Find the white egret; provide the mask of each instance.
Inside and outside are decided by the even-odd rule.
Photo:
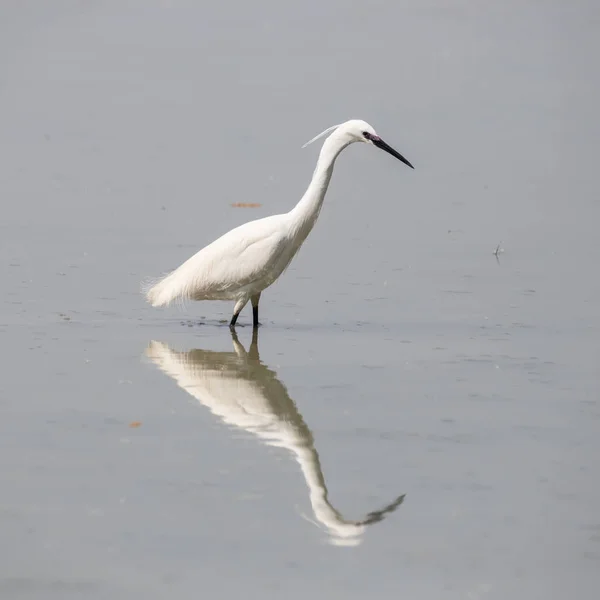
[[[311,181],[304,195],[291,211],[248,222],[229,231],[198,252],[173,271],[146,288],[146,299],[155,307],[167,305],[177,299],[208,300],[235,300],[230,327],[234,327],[241,311],[250,299],[253,309],[253,326],[258,327],[258,306],[262,291],[274,283],[286,269],[312,229],[318,217],[332,174],[335,161],[342,150],[354,142],[370,143],[387,152],[412,168],[410,162],[380,138],[371,125],[361,120],[351,120],[329,128],[306,143],[304,147],[325,135],[331,133],[324,143]]]

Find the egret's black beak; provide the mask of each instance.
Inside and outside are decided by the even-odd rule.
[[[399,153],[391,147],[385,142],[380,138],[372,135],[369,139],[370,139],[375,146],[387,152],[411,168],[414,169],[413,165]]]

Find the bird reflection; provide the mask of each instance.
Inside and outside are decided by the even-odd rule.
[[[313,436],[283,384],[278,380],[275,373],[260,361],[258,346],[258,330],[254,329],[251,345],[247,352],[232,331],[234,352],[218,352],[199,349],[183,352],[174,350],[162,342],[151,341],[145,352],[160,369],[175,380],[179,386],[199,401],[227,424],[253,433],[268,445],[285,448],[295,455],[308,487],[311,505],[317,522],[329,533],[329,541],[336,545],[359,545],[367,526],[380,521],[399,506],[405,498],[403,494],[380,510],[369,513],[364,519],[357,521],[347,520],[330,503],[318,453],[315,448]]]

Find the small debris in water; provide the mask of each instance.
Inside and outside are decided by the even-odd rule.
[[[253,208],[260,207],[263,205],[260,203],[247,203],[239,202],[237,203],[232,203],[231,206],[237,208]]]
[[[134,421],[129,424],[130,429],[131,428],[137,428],[141,426],[143,424],[139,421]]]

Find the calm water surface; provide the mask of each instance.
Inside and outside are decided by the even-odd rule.
[[[596,598],[600,579],[600,262],[597,158],[600,149],[597,3],[519,1],[482,5],[458,1],[259,2],[8,0],[0,6],[0,246],[2,369],[0,380],[0,598],[422,598],[427,599]],[[352,146],[340,158],[319,222],[287,274],[263,296],[260,335],[242,326],[234,338],[220,321],[230,317],[231,304],[207,303],[155,311],[138,294],[141,279],[171,269],[222,232],[246,220],[287,210],[299,199],[312,172],[319,148],[299,146],[326,127],[349,118],[363,118],[416,166],[415,172],[368,146]],[[234,202],[259,202],[259,209],[233,208]]]

